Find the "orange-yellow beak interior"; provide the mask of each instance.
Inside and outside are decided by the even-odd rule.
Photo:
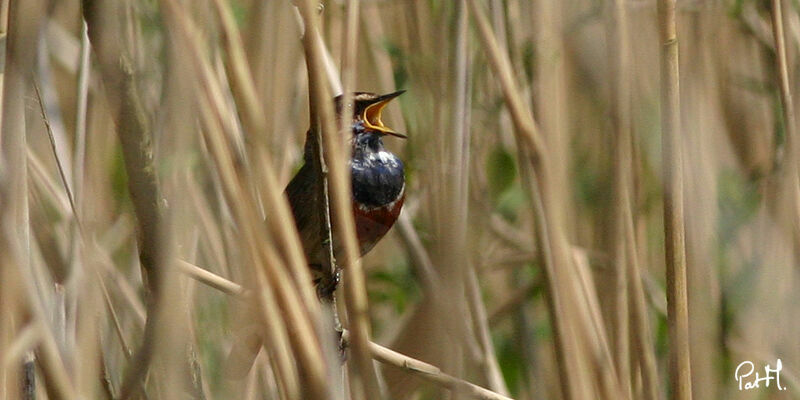
[[[381,119],[382,111],[391,100],[394,97],[382,100],[370,105],[365,108],[362,118],[367,128],[379,131],[386,134],[402,138],[407,138],[407,136],[399,133],[386,126]]]

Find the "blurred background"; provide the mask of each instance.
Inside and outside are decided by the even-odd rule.
[[[0,394],[6,398],[65,398],[116,398],[130,390],[143,398],[270,399],[316,398],[303,386],[314,363],[324,367],[335,398],[360,398],[352,380],[355,372],[336,373],[338,364],[314,351],[304,359],[302,317],[317,325],[318,306],[307,301],[312,285],[293,269],[277,226],[292,229],[264,196],[281,191],[303,162],[303,145],[309,125],[307,57],[301,39],[307,25],[291,1],[237,0],[94,1],[87,36],[79,0],[2,1],[0,20],[6,48],[3,80],[0,277]],[[363,261],[372,342],[439,367],[448,374],[512,398],[665,398],[670,395],[662,169],[676,167],[662,162],[659,71],[660,44],[655,1],[511,0],[460,1],[362,0],[358,9],[354,90],[381,93],[408,90],[384,110],[383,122],[410,138],[384,141],[406,163],[406,201],[400,221]],[[800,399],[800,299],[798,267],[800,235],[795,127],[786,129],[769,2],[752,0],[677,1],[680,84],[680,129],[692,392],[696,399]],[[500,54],[510,60],[514,92],[532,117],[546,157],[538,158],[523,143],[476,21],[476,10],[489,22]],[[392,399],[472,398],[395,365],[377,368],[381,393]],[[335,95],[348,29],[345,1],[329,0],[314,8],[329,59],[326,68]],[[783,12],[789,88],[797,95],[800,3],[785,0]],[[740,391],[733,370],[747,359],[760,371],[782,359],[781,386]],[[227,354],[236,343],[246,343],[255,364],[232,365]],[[141,273],[145,259],[175,273]],[[307,330],[326,349],[327,330]],[[260,295],[260,301],[242,300],[242,287]],[[243,66],[251,79],[237,82],[235,66]],[[552,227],[542,236],[540,206]],[[252,103],[242,103],[238,93],[253,93]],[[301,311],[290,309],[295,291]],[[537,186],[549,200],[537,202]],[[248,115],[243,104],[259,106]]]

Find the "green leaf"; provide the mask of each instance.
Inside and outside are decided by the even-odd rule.
[[[491,197],[494,201],[498,201],[502,194],[511,187],[517,175],[516,163],[514,158],[507,150],[500,146],[496,146],[489,154],[487,161],[487,175]]]

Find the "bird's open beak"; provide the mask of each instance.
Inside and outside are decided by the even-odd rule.
[[[393,99],[404,93],[406,90],[400,90],[395,92],[380,96],[375,99],[374,102],[365,108],[364,113],[362,117],[366,127],[386,134],[405,139],[408,136],[397,132],[385,126],[381,119],[381,114],[384,107]]]

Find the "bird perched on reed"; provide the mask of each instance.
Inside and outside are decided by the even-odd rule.
[[[349,166],[351,175],[353,210],[358,242],[362,256],[371,250],[378,241],[388,232],[399,216],[405,197],[404,163],[384,147],[383,137],[387,135],[402,138],[407,137],[385,126],[381,119],[382,112],[389,102],[405,91],[398,91],[384,95],[362,92],[358,92],[353,95],[351,104],[342,105],[342,95],[335,98],[337,117],[341,117],[343,112],[352,112],[351,137],[352,152]],[[304,164],[288,185],[285,191],[289,201],[306,257],[315,276],[318,296],[329,299],[338,281],[338,272],[331,272],[326,266],[323,242],[323,220],[319,205],[320,179],[319,168],[315,166],[312,132],[308,133],[304,153]],[[335,229],[332,233],[335,257],[341,254],[342,248]]]
[[[386,127],[381,119],[381,113],[391,100],[405,92],[399,91],[383,95],[361,92],[353,94],[351,105],[342,105],[342,95],[335,98],[337,116],[341,116],[344,111],[352,112],[351,139],[352,152],[349,166],[351,174],[353,211],[360,254],[365,255],[388,232],[398,217],[404,202],[405,190],[404,166],[402,161],[384,147],[383,137],[387,135],[403,138],[407,137]],[[304,150],[304,164],[285,189],[306,257],[315,276],[319,299],[330,301],[338,281],[338,273],[327,266],[323,243],[323,217],[319,203],[322,180],[314,149],[316,144],[315,133],[309,129]],[[249,371],[261,345],[261,336],[248,330],[233,346],[228,356],[226,371],[230,377],[241,378]],[[334,229],[333,234],[334,256],[341,253],[342,247]],[[339,325],[334,311],[334,324]],[[340,327],[336,326],[337,332],[341,335]],[[345,350],[341,346],[342,358]]]

